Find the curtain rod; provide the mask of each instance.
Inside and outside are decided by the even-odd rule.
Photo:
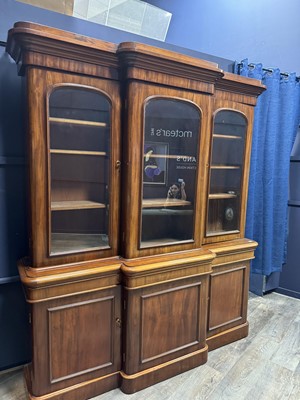
[[[274,69],[270,68],[262,68],[262,70],[266,72],[270,72],[270,73],[274,71]],[[287,77],[291,74],[284,72],[280,72],[280,75],[286,77]],[[251,63],[247,65],[250,67],[250,68],[255,66],[255,64]],[[296,81],[300,81],[300,76],[297,76],[296,79]],[[242,63],[238,63],[238,66],[244,65]]]

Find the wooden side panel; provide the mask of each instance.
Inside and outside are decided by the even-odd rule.
[[[185,279],[174,283],[168,283],[140,289],[127,291],[127,304],[128,314],[127,318],[125,350],[126,361],[123,369],[126,374],[133,374],[146,369],[158,366],[169,361],[204,348],[206,344],[206,325],[207,293],[208,283],[207,276]]]
[[[209,311],[208,314],[208,335],[215,334],[238,325],[246,322],[247,304],[248,272],[247,265],[241,265],[239,266],[231,266],[230,268],[220,269],[211,274],[210,289]]]

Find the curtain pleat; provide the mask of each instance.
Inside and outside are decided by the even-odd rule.
[[[269,276],[273,272],[281,271],[282,265],[285,261],[286,251],[287,219],[288,187],[290,155],[300,120],[300,85],[294,73],[283,76],[278,68],[265,71],[261,63],[249,65],[248,60],[244,60],[236,66],[236,73],[245,76],[262,80],[262,83],[266,85],[267,89],[258,99],[255,109],[248,198],[246,228],[245,237],[256,240],[259,244],[251,268],[251,272]]]

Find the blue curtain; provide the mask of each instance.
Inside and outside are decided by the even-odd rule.
[[[294,73],[283,75],[278,68],[265,70],[261,64],[249,64],[248,60],[244,60],[236,66],[236,73],[245,76],[260,79],[267,89],[259,98],[255,109],[248,198],[246,228],[245,237],[256,240],[259,244],[251,268],[251,272],[268,276],[273,272],[281,271],[282,265],[285,261],[287,224],[288,183],[290,155],[300,120],[300,85]]]

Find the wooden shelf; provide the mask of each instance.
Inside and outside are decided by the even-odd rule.
[[[51,255],[72,253],[74,252],[96,250],[96,249],[109,247],[108,244],[108,239],[107,235],[101,234],[89,234],[67,233],[51,233]]]
[[[161,208],[156,207],[158,208],[143,208],[142,213],[143,217],[146,216],[162,216],[160,217],[169,216],[181,216],[183,215],[188,216],[193,215],[193,209],[189,209],[178,207],[176,208],[172,207],[165,207]]]
[[[235,234],[241,232],[238,230],[224,230],[212,231],[208,230],[206,236],[209,237],[218,236],[222,235]]]
[[[221,199],[236,198],[237,196],[236,194],[224,193],[212,193],[214,194],[209,194],[209,198],[210,200],[215,199]]]
[[[220,122],[216,122],[214,123],[215,127],[217,125],[221,126],[225,127],[223,126],[232,127],[241,127],[246,128],[246,125],[244,124],[238,123],[234,123],[226,122],[228,123]]]
[[[223,134],[225,135],[221,134],[213,134],[214,139],[215,138],[228,139],[240,140],[243,138],[240,136],[233,135]]]
[[[211,169],[219,169],[236,170],[241,168],[240,166],[226,165],[213,165],[212,164]]]
[[[53,117],[49,117],[49,121],[53,123],[64,124],[71,124],[88,126],[101,127],[106,127],[107,125],[107,124],[103,122],[99,122],[83,120],[72,119]]]
[[[162,198],[164,199],[158,198],[155,198],[151,199],[143,199],[142,204],[142,208],[150,208],[169,207],[191,206],[191,202],[185,200],[175,199],[170,199]]]
[[[106,152],[94,151],[72,150],[54,149],[50,149],[50,153],[53,154],[63,154],[82,155],[93,155],[106,156],[107,154]]]
[[[193,239],[185,240],[178,239],[174,238],[160,238],[162,239],[151,240],[147,240],[141,241],[141,248],[156,247],[168,245],[174,245],[180,243],[180,244],[193,242]]]
[[[98,208],[96,209],[102,208],[106,208],[105,204],[92,201],[84,200],[76,200],[72,201],[55,201],[51,202],[51,211],[72,210],[89,209],[93,209]]]

